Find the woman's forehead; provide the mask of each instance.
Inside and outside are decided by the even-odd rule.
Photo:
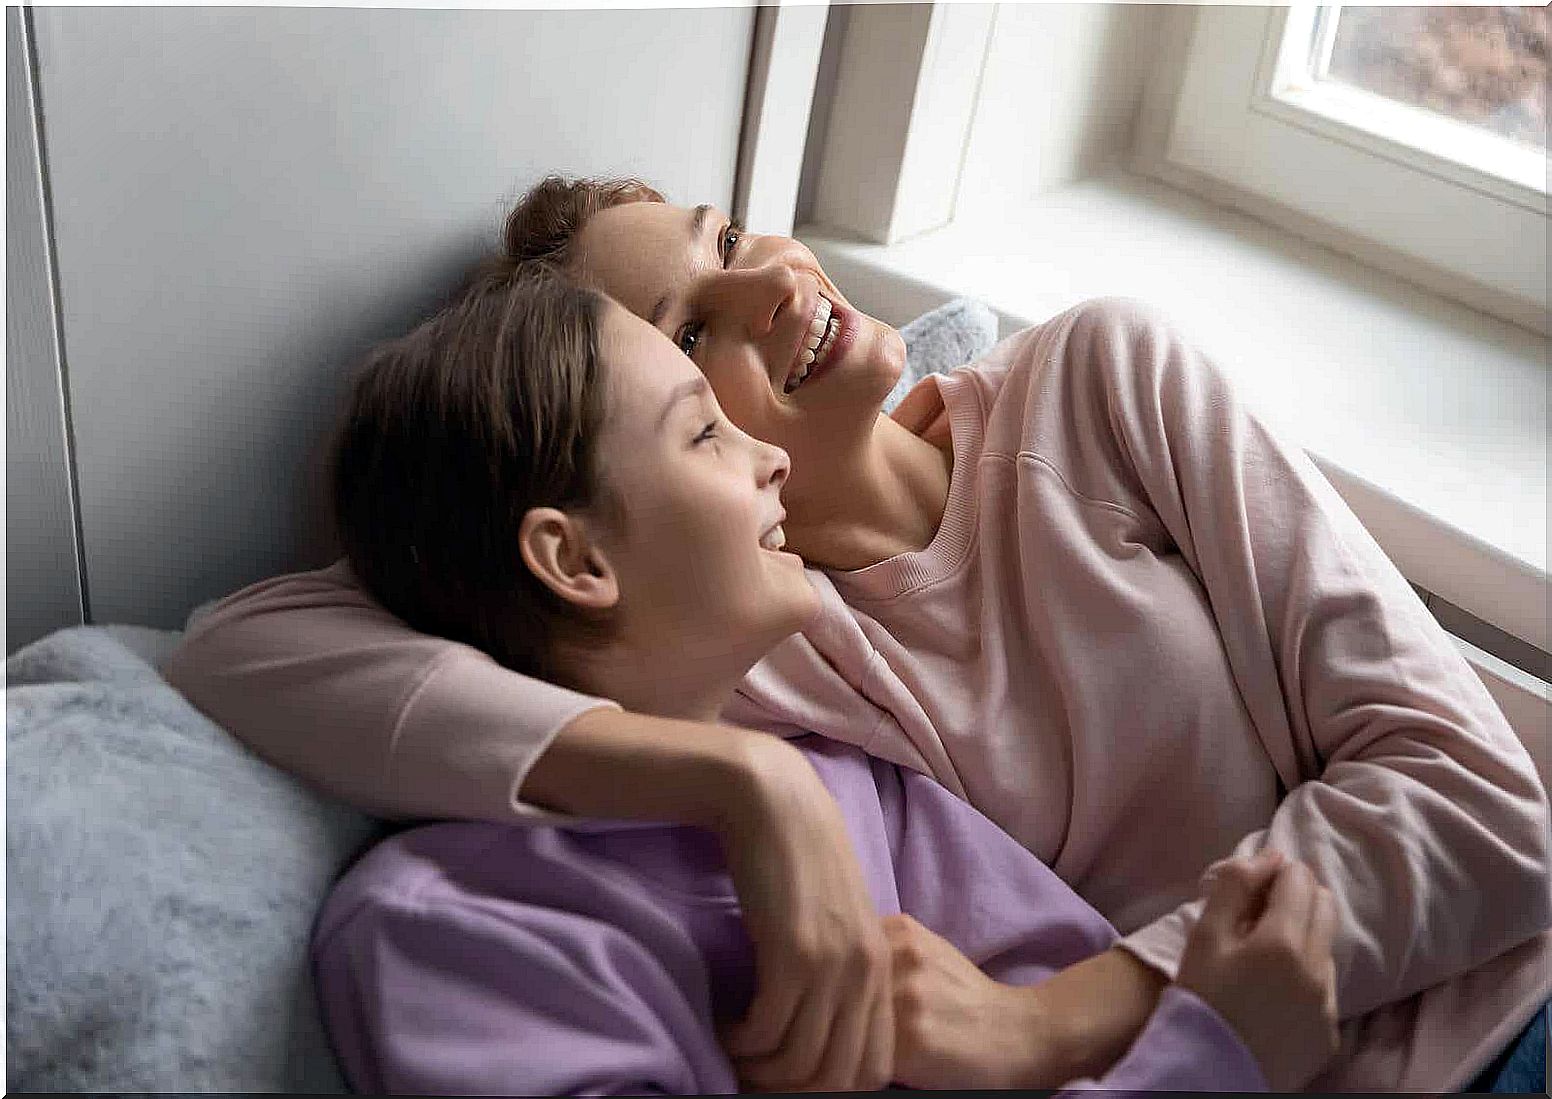
[[[639,317],[651,318],[667,300],[670,304],[697,272],[708,265],[711,252],[706,242],[725,218],[712,207],[685,208],[662,203],[638,202],[605,209],[594,216],[579,236],[576,263],[578,276],[616,299]]]

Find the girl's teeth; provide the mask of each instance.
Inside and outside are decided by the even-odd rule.
[[[783,529],[779,526],[760,540],[760,543],[763,548],[774,551],[780,550],[785,545],[785,538]]]
[[[813,348],[805,348],[800,357],[802,364],[805,366],[811,365],[815,358],[815,352]]]

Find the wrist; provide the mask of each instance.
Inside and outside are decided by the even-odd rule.
[[[1128,1049],[1147,1023],[1169,978],[1124,949],[1114,947],[1073,965],[1029,990],[1034,996],[1029,1008],[1038,1030],[1038,1070],[1044,1074],[1044,1082],[1024,1086],[1051,1088],[1079,1078],[1096,1078],[1109,1071]]]
[[[1010,1066],[1010,1078],[1005,1087],[1017,1090],[1054,1090],[1078,1076],[1072,1069],[1080,1058],[1079,1041],[1074,1029],[1064,1021],[1058,1005],[1044,993],[1042,985],[1013,987],[1010,1011],[1029,1037],[1020,1059]]]
[[[519,795],[533,805],[583,816],[659,821],[705,827],[720,832],[747,812],[773,770],[771,745],[791,748],[775,737],[740,728],[664,718],[601,707],[578,715],[562,729],[527,773]]]
[[[730,726],[723,751],[718,753],[712,764],[717,773],[713,782],[718,793],[708,802],[709,817],[703,824],[726,841],[767,831],[784,819],[784,810],[790,811],[796,784],[815,777],[802,754],[777,736]]]

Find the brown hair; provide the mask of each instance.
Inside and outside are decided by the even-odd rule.
[[[519,529],[526,511],[539,506],[586,508],[600,496],[595,449],[606,411],[598,341],[604,296],[541,271],[514,269],[505,275],[486,271],[459,299],[406,335],[374,348],[356,378],[331,456],[334,522],[346,556],[360,581],[382,605],[417,630],[474,645],[515,671],[552,677],[555,643],[576,633],[598,635],[607,624],[586,619],[536,578],[519,557]]]
[[[502,232],[501,252],[482,262],[470,276],[471,285],[484,277],[500,277],[522,268],[541,267],[564,270],[570,265],[575,238],[599,211],[634,202],[666,202],[664,195],[638,178],[575,178],[550,175],[529,189],[508,214]]]

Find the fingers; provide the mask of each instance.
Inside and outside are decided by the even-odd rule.
[[[893,1079],[895,1059],[895,1028],[892,987],[886,973],[871,1019],[869,1038],[860,1076],[862,1087],[868,1090],[886,1089]]]
[[[830,1016],[817,997],[804,997],[800,1002],[778,1052],[745,1058],[740,1064],[740,1071],[762,1090],[796,1091],[813,1077],[823,1051],[821,1041],[830,1022]]]
[[[724,1028],[723,1039],[726,1052],[734,1058],[756,1058],[769,1056],[780,1047],[796,1013],[802,988],[795,982],[777,980],[762,972],[757,977],[757,992],[744,1019]]]
[[[1283,862],[1282,854],[1272,849],[1264,849],[1248,859],[1235,859],[1213,864],[1202,876],[1208,897],[1200,920],[1212,930],[1226,934],[1232,933],[1253,920],[1259,910],[1267,886],[1277,878]]]
[[[1266,912],[1258,929],[1274,935],[1285,942],[1302,948],[1306,942],[1316,906],[1318,885],[1311,870],[1304,863],[1295,861],[1288,864],[1272,884],[1267,900]]]
[[[830,1032],[828,1047],[824,1050],[814,1079],[803,1078],[800,1082],[820,1090],[842,1090],[857,1087],[872,1091],[884,1085],[871,1083],[877,1054],[870,1047],[875,1046],[878,1003],[889,999],[890,987],[880,973],[868,973],[859,966],[859,972],[848,974],[841,986],[848,991],[842,1012]],[[854,989],[862,991],[852,1004],[849,992]]]
[[[1337,917],[1336,903],[1330,890],[1317,886],[1315,902],[1305,942],[1307,956],[1315,960],[1326,960],[1332,957]]]

